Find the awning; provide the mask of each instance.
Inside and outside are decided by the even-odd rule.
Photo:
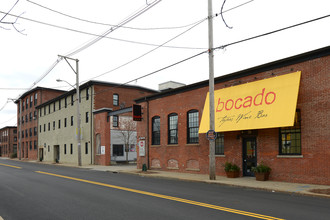
[[[259,129],[277,127],[282,127],[293,126],[297,102],[301,72],[300,71],[292,73],[257,81],[214,91],[215,101],[214,99],[215,109],[215,131],[219,132],[241,130]],[[199,130],[199,133],[205,133],[210,130],[209,121],[209,92],[206,98]]]

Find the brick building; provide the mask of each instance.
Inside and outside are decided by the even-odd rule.
[[[218,132],[215,142],[215,149],[216,175],[225,175],[223,164],[228,161],[237,164],[240,168],[240,176],[253,176],[252,167],[262,162],[272,168],[270,179],[276,181],[281,181],[330,185],[330,127],[329,123],[330,95],[330,46],[251,68],[215,78],[215,91],[222,94],[226,92],[234,96],[249,86],[249,92],[264,84],[286,78],[277,88],[280,92],[285,85],[292,82],[285,77],[298,74],[292,74],[299,71],[299,79],[296,94],[288,92],[280,97],[277,92],[268,91],[266,87],[259,89],[254,98],[249,95],[234,99],[229,99],[225,102],[221,98],[215,100],[215,111],[220,114],[222,109],[230,110],[235,108],[241,110],[259,108],[262,102],[261,98],[265,98],[263,105],[269,105],[268,111],[274,111],[269,106],[274,102],[292,95],[295,100],[282,104],[276,110],[280,118],[273,120],[274,124],[252,129],[248,127],[241,127],[233,123],[232,127]],[[143,110],[143,120],[137,124],[137,138],[145,141],[145,156],[138,156],[138,166],[140,169],[144,163],[150,169],[157,169],[176,172],[184,172],[204,174],[209,174],[209,142],[206,138],[205,133],[198,133],[202,119],[206,97],[209,89],[208,80],[167,91],[136,100]],[[223,124],[238,121],[235,115],[216,117],[216,129],[220,128]],[[276,123],[287,117],[287,113],[290,113],[289,118],[284,120],[283,125]],[[242,119],[248,119],[252,117],[242,115]],[[247,125],[253,127],[258,122],[254,122]],[[258,116],[267,118],[267,113]]]
[[[14,153],[15,155],[17,152],[17,146],[18,140],[17,131],[17,127],[15,126],[7,126],[0,129],[0,156],[5,157],[14,157]]]
[[[107,123],[107,116],[103,118],[96,117],[93,113],[97,110],[107,109],[109,111],[116,111],[131,106],[136,98],[156,93],[156,91],[137,86],[123,85],[113,83],[91,80],[79,86],[80,94],[79,105],[81,121],[81,161],[83,165],[90,164],[99,164],[99,152],[95,145],[95,136],[101,137],[107,137],[110,133],[106,127]],[[50,162],[54,162],[78,164],[78,145],[76,127],[77,129],[77,99],[76,90],[73,89],[55,98],[41,104],[37,107],[39,118],[38,123],[39,137],[38,141],[39,159]],[[101,123],[104,127],[103,131],[96,129]],[[104,146],[103,140],[101,142],[102,146]]]
[[[110,109],[105,108],[98,110],[94,111],[95,124],[95,128],[94,132],[95,136],[95,148],[96,152],[95,159],[95,164],[102,165],[108,165],[128,161],[128,162],[137,160],[136,145],[137,141],[136,136],[136,121],[133,121],[132,116],[132,107],[127,107],[129,108],[125,108],[113,111]]]
[[[15,102],[17,105],[17,121],[18,131],[21,138],[20,143],[21,141],[21,152],[18,151],[18,158],[21,154],[21,158],[25,158],[32,159],[36,160],[38,152],[37,150],[38,136],[38,116],[36,106],[37,106],[47,101],[64,93],[64,91],[60,90],[53,89],[41,87],[37,87],[26,92],[18,98]]]

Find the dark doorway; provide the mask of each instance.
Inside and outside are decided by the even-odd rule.
[[[60,158],[60,154],[59,145],[54,145],[54,162],[59,163]]]
[[[257,164],[257,149],[256,138],[254,137],[250,137],[248,138],[243,138],[243,175],[246,176],[254,176],[254,174],[252,171],[252,167],[255,167]]]
[[[39,161],[43,161],[44,155],[44,149],[43,148],[39,148]]]

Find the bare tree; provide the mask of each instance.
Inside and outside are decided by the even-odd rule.
[[[18,20],[21,16],[21,15],[25,13],[23,13],[16,17],[15,21],[5,21],[6,18],[9,14],[14,8],[17,4],[18,4],[19,0],[17,0],[15,3],[7,13],[5,13],[5,14],[0,20],[0,24],[6,25],[10,25],[19,33],[25,35],[23,32],[25,31],[25,29],[21,30],[19,30],[16,26]],[[0,26],[0,28],[7,30],[12,30],[9,28],[7,28],[3,26]]]
[[[128,155],[130,144],[131,143],[134,141],[135,144],[134,137],[136,140],[136,122],[131,119],[133,118],[129,117],[122,117],[119,119],[121,119],[119,123],[119,130],[121,137],[122,141],[124,142],[126,155],[126,162],[128,162]]]

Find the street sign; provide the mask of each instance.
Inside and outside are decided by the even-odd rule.
[[[209,130],[206,134],[206,138],[210,141],[214,141],[217,137],[217,135],[215,131],[213,130]]]

